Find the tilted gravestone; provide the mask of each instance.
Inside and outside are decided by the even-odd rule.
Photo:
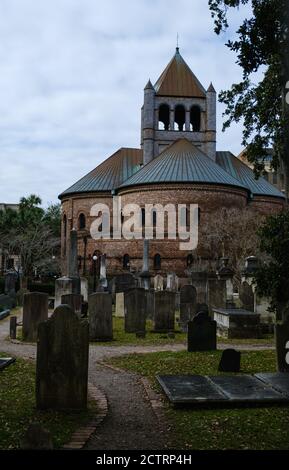
[[[191,285],[184,285],[180,291],[180,324],[182,331],[187,332],[187,322],[193,319],[197,312],[196,308],[197,306],[197,292],[195,287]]]
[[[33,342],[37,341],[37,337],[38,327],[40,323],[48,319],[48,294],[42,293],[34,292],[36,293],[30,293],[24,294],[23,303],[23,322],[22,333],[23,341]]]
[[[277,363],[279,372],[289,372],[289,319],[287,318],[283,323],[277,324],[275,326],[276,350],[277,352]]]
[[[61,296],[61,304],[64,305],[64,304],[69,306],[73,310],[75,314],[80,317],[82,314],[82,312],[83,296],[79,294],[66,294]]]
[[[112,295],[106,292],[101,292],[90,295],[88,299],[89,325],[89,334],[90,340],[95,341],[111,341],[113,338],[112,308]]]
[[[211,320],[207,312],[199,312],[192,321],[188,322],[188,352],[216,350],[217,343],[216,338],[216,322],[213,320]]]
[[[53,409],[57,410],[74,409],[85,409],[87,405],[88,361],[89,341],[89,326],[87,320],[80,320],[70,307],[61,304],[54,312],[50,319],[40,324],[38,330],[36,373],[36,403],[38,409]]]
[[[170,331],[174,331],[175,327],[175,293],[171,291],[156,291],[155,294],[155,301],[154,324],[154,331],[161,333],[167,333]]]
[[[242,283],[240,288],[239,295],[241,306],[243,309],[254,312],[254,294],[252,286],[250,285],[249,285],[246,281]]]
[[[223,351],[221,359],[219,364],[218,371],[223,372],[232,372],[236,373],[240,372],[241,357],[241,353],[240,352],[235,350],[236,349],[227,349]]]
[[[125,333],[131,333],[142,332],[146,331],[146,320],[147,300],[146,293],[145,289],[141,288],[133,288],[124,293],[124,299],[125,326]]]

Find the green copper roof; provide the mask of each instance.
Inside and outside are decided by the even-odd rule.
[[[199,183],[225,185],[239,187],[246,189],[248,188],[224,170],[211,159],[205,155],[202,151],[186,139],[180,139],[164,150],[161,154],[146,165],[121,185],[119,189],[124,187],[147,184],[162,183]]]
[[[142,163],[142,150],[130,148],[122,148],[107,159],[92,171],[62,193],[59,197],[60,199],[65,196],[76,193],[99,192],[109,192],[118,186],[122,183],[137,171],[139,170]]]
[[[224,152],[217,152],[216,162],[228,173],[233,177],[238,180],[251,191],[253,195],[262,195],[283,198],[285,198],[284,194],[278,190],[275,186],[271,185],[266,179],[261,177],[258,179],[256,179],[253,171],[244,163],[230,152],[226,151]]]

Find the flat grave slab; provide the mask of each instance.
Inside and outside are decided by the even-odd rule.
[[[0,371],[4,369],[16,361],[16,359],[14,358],[9,357],[7,358],[2,358],[4,357],[0,358]]]
[[[259,373],[255,375],[256,377],[270,386],[275,390],[285,395],[289,398],[289,373],[285,373],[279,372],[281,373]]]
[[[215,405],[222,404],[235,405],[244,404],[253,405],[266,404],[289,403],[289,374],[282,374],[231,375],[207,376],[190,375],[184,376],[158,376],[156,377],[164,392],[172,404],[177,405]]]

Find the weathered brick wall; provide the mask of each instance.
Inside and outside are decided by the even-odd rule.
[[[122,199],[122,207],[127,204],[139,204],[142,208],[146,204],[198,204],[201,211],[201,218],[200,223],[210,223],[210,218],[215,217],[215,212],[222,207],[243,209],[248,205],[247,192],[242,189],[210,185],[173,185],[158,185],[124,189],[118,193]],[[138,272],[142,266],[143,240],[93,240],[90,236],[90,226],[95,218],[90,216],[91,207],[97,203],[107,204],[112,212],[112,196],[108,193],[97,195],[93,194],[77,195],[64,199],[62,203],[63,216],[66,215],[68,228],[67,241],[69,237],[69,231],[74,227],[78,229],[78,219],[82,212],[86,218],[86,230],[78,230],[79,242],[79,255],[83,258],[85,249],[85,238],[87,239],[86,250],[87,259],[86,264],[87,271],[91,266],[91,259],[95,251],[106,254],[108,272],[109,276],[123,271],[123,256],[128,253],[130,260],[130,269]],[[175,271],[179,276],[183,276],[187,267],[187,258],[189,252],[179,250],[179,240],[151,240],[150,245],[150,269],[153,274]],[[251,207],[263,213],[273,213],[282,209],[283,201],[276,198],[256,197],[254,201],[250,202]],[[154,270],[153,259],[156,254],[161,254],[161,270]],[[62,249],[63,265],[65,266],[65,253]],[[64,232],[62,228],[62,247],[64,247]],[[83,259],[81,265],[81,273],[83,269]]]

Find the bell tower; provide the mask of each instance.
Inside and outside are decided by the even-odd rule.
[[[207,91],[205,89],[183,59],[177,46],[175,54],[153,87],[150,80],[144,90],[144,104],[142,110],[142,119],[141,142],[144,154],[144,164],[148,163],[172,143],[180,138],[186,138],[203,151],[209,157],[215,161],[216,157],[216,91],[211,83]]]

